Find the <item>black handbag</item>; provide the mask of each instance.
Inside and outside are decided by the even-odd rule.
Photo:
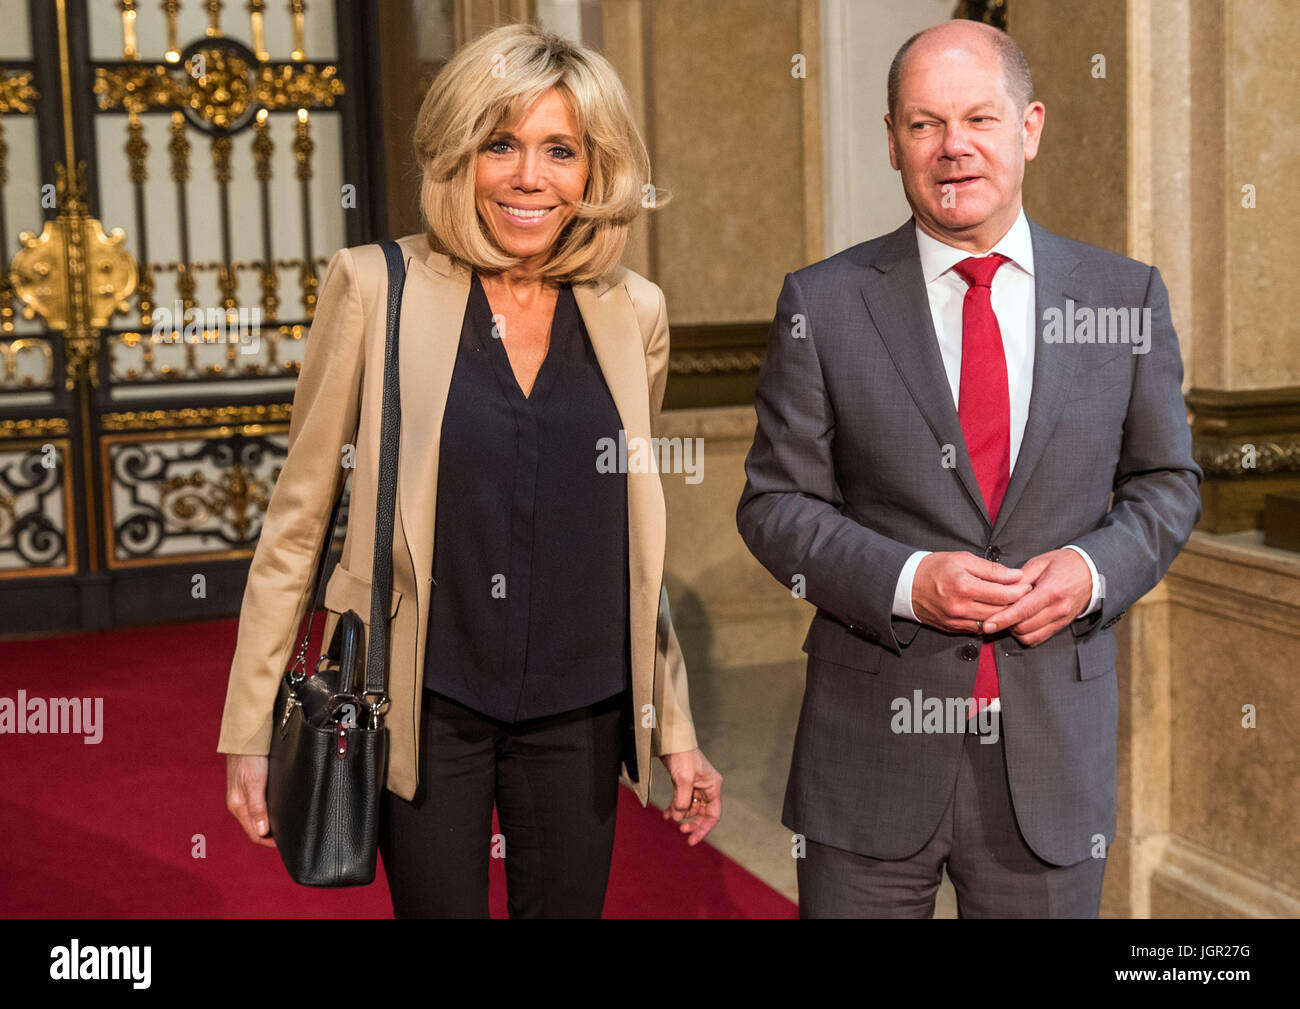
[[[297,655],[283,675],[275,700],[267,785],[267,804],[272,836],[291,879],[302,885],[329,887],[365,885],[374,881],[377,857],[379,804],[386,772],[388,737],[383,718],[388,706],[387,647],[400,408],[398,374],[398,328],[405,270],[400,247],[393,241],[380,242],[388,265],[388,291],[379,467],[369,643],[361,617],[351,608],[340,615],[328,648],[323,650],[312,675],[305,671],[312,616],[323,602],[325,563],[344,496],[340,488],[317,559],[315,590]]]

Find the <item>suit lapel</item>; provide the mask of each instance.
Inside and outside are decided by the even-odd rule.
[[[871,263],[861,288],[868,310],[904,382],[939,443],[956,447],[956,472],[965,492],[987,523],[990,519],[969,457],[935,333],[911,219],[889,236]],[[1066,299],[1077,300],[1078,281],[1072,275],[1079,262],[1067,243],[1029,220],[1034,253],[1035,311],[1035,350],[1030,407],[1016,462],[993,529],[994,537],[1003,530],[1045,450],[1063,408],[1080,356],[1067,344],[1043,341],[1044,312],[1052,306],[1064,313]]]
[[[634,699],[638,711],[651,701],[657,622],[666,538],[666,511],[659,475],[653,464],[656,454],[649,452],[653,467],[646,472],[632,466],[632,445],[652,445],[645,354],[639,323],[624,284],[610,285],[602,280],[596,286],[574,285],[575,299],[629,444],[629,470],[627,474],[629,595],[629,630],[632,648]],[[638,772],[644,776],[649,772],[644,766]]]
[[[641,332],[629,298],[614,296],[623,287],[602,281],[594,287],[574,284],[573,294],[604,377],[628,437],[649,435],[649,415],[646,394],[644,349],[639,341],[630,337]]]
[[[1064,313],[1066,299],[1078,300],[1078,279],[1071,277],[1080,260],[1070,250],[1068,243],[1029,221],[1034,259],[1035,302],[1034,363],[1029,413],[1017,457],[993,532],[994,538],[1004,529],[1049,441],[1066,401],[1080,356],[1072,345],[1046,342],[1042,339],[1045,312],[1053,306]]]
[[[437,483],[439,438],[470,287],[469,271],[453,268],[446,257],[431,253],[427,259],[410,258],[402,303],[399,346],[400,370],[399,378],[402,418],[398,473],[398,506],[402,529],[410,549],[417,594],[424,596],[426,579],[432,572],[435,503]]]
[[[956,461],[955,472],[970,500],[987,522],[989,518],[968,453],[951,392],[929,306],[912,219],[891,234],[872,260],[862,285],[862,295],[874,323],[902,379],[940,445],[954,445]]]

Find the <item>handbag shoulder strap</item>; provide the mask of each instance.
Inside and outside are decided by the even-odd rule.
[[[388,621],[392,587],[392,553],[401,409],[400,404],[398,345],[399,322],[406,271],[401,249],[394,240],[381,241],[388,268],[388,290],[379,470],[373,557],[371,608],[365,678],[365,693],[380,698],[386,697]]]
[[[394,531],[394,512],[396,493],[396,469],[400,415],[397,350],[400,312],[406,270],[399,245],[393,240],[379,242],[384,251],[388,274],[383,403],[382,407],[380,461],[372,585],[370,646],[366,663],[365,692],[381,696],[386,692],[385,666],[388,608],[392,589],[391,548]],[[344,478],[332,509],[315,563],[315,587],[305,617],[306,626],[291,668],[299,668],[300,675],[306,675],[306,658],[313,614],[323,605],[326,563],[342,506],[346,483]]]

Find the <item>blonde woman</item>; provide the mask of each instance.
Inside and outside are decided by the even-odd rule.
[[[696,746],[684,666],[662,584],[666,522],[659,474],[597,466],[603,446],[651,438],[662,403],[670,348],[664,295],[659,286],[617,265],[650,168],[621,84],[602,56],[532,26],[514,25],[491,31],[462,48],[433,81],[420,110],[414,137],[428,232],[399,239],[408,266],[399,334],[401,426],[390,617],[389,756],[379,845],[397,917],[486,917],[489,857],[504,855],[511,916],[600,916],[613,844],[620,765],[646,805],[653,756],[662,760],[675,786],[670,815],[693,845],[704,838],[721,814],[721,777]],[[350,515],[341,560],[327,583],[325,641],[347,608],[369,620],[387,285],[382,250],[372,245],[337,251],[327,268],[295,395],[288,452],[266,515],[245,591],[218,750],[228,755],[227,805],[253,841],[269,846],[265,793],[273,698],[307,603],[312,562],[341,480],[345,445],[356,444]],[[491,837],[494,805],[504,838]]]

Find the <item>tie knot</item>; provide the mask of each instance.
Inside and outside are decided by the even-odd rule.
[[[974,257],[968,258],[956,264],[953,268],[966,282],[971,287],[991,287],[991,282],[996,272],[1002,264],[1009,261],[1006,256],[997,253],[993,253],[985,257]]]

